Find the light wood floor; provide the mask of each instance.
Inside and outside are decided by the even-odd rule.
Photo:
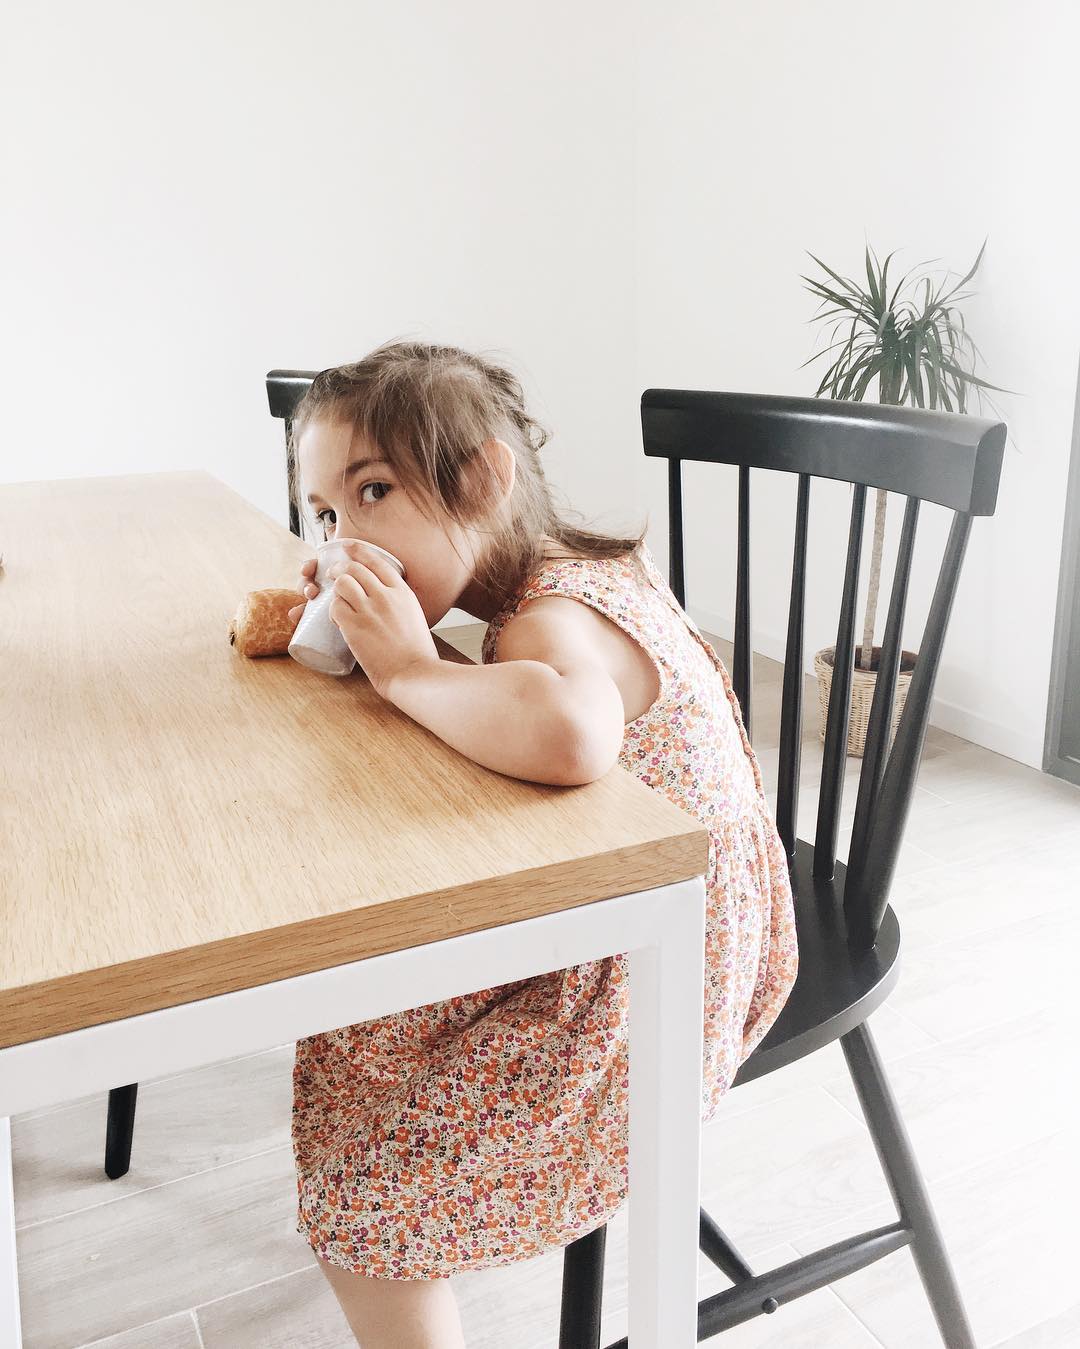
[[[871,1021],[940,1219],[981,1349],[1043,1349],[1080,1345],[1077,1220],[1080,1209],[1080,1114],[1077,1088],[1080,790],[946,734],[931,730],[893,898],[904,934],[904,968],[897,991]],[[111,1183],[101,1171],[106,1101],[100,1096],[14,1121],[16,1201],[26,1349],[346,1349],[355,1344],[306,1247],[295,1234],[289,1120],[292,1045],[140,1087],[132,1171]],[[838,1049],[834,1047],[731,1094],[704,1139],[704,1202],[755,1267],[765,1269],[895,1216]],[[815,1349],[923,1349],[940,1343],[907,1250],[721,1338],[717,1344]],[[522,1265],[458,1280],[470,1349],[554,1349],[561,1257],[557,1252]],[[778,667],[762,660],[756,669],[755,739],[767,784],[775,780]],[[610,1235],[604,1343],[625,1333],[625,1221],[619,1220]],[[814,691],[809,680],[803,781],[816,784],[820,763]],[[702,1261],[701,1292],[717,1291],[725,1280]],[[474,655],[475,632],[462,629],[457,642]],[[812,836],[812,793],[800,834]]]

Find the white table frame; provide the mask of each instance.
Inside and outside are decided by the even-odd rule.
[[[704,952],[704,883],[696,878],[193,1002],[0,1049],[0,1344],[21,1349],[9,1117],[124,1084],[176,1073],[360,1021],[622,952],[630,953],[630,1083],[629,1338],[632,1349],[690,1349],[696,1342],[697,1271]]]

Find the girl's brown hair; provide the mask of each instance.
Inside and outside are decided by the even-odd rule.
[[[291,428],[294,446],[306,423],[322,418],[346,421],[392,465],[404,489],[423,506],[433,502],[460,525],[490,529],[489,546],[483,550],[479,580],[496,595],[515,594],[542,562],[546,535],[568,556],[598,559],[620,558],[635,552],[645,535],[611,536],[573,525],[556,509],[538,455],[549,436],[526,410],[520,381],[504,367],[463,349],[411,341],[387,342],[356,363],[325,370],[318,374],[296,409]],[[489,439],[503,439],[512,449],[516,462],[515,484],[502,519],[495,523],[484,503],[498,499],[490,459],[480,449]],[[293,497],[297,501],[295,455],[290,455]]]

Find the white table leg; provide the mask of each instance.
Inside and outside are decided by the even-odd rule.
[[[632,1349],[691,1349],[696,1343],[697,1269],[700,1160],[704,937],[704,885],[698,880],[672,889],[657,945],[636,949],[630,955],[629,1343]]]
[[[21,1349],[22,1343],[17,1265],[10,1118],[0,1116],[0,1343],[13,1349]]]

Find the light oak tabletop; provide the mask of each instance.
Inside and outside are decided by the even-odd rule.
[[[313,550],[208,473],[188,472],[0,485],[0,1048],[698,875],[706,869],[707,835],[698,823],[620,769],[585,787],[556,788],[518,782],[476,766],[377,697],[361,673],[341,680],[303,668],[286,656],[247,660],[228,645],[227,626],[246,591],[296,584],[300,564]]]

